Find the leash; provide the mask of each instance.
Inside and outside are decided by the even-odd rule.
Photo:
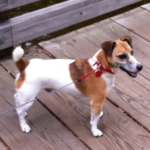
[[[97,64],[97,69],[92,71],[89,73],[79,78],[76,78],[78,79],[62,87],[47,93],[41,96],[37,97],[33,100],[27,102],[23,104],[12,108],[8,110],[1,113],[0,112],[0,117],[4,115],[5,115],[5,114],[17,109],[18,108],[23,106],[29,103],[39,99],[45,97],[54,93],[61,90],[62,89],[74,83],[83,81],[84,80],[90,76],[91,75],[95,73],[96,76],[99,77],[100,77],[102,73],[102,69],[103,70],[111,74],[115,74],[110,70],[108,69],[104,69],[100,62],[97,61],[93,66]]]
[[[0,112],[0,116],[1,116],[16,109],[25,105],[29,103],[39,99],[47,96],[60,90],[78,81],[77,79],[76,81],[75,81],[64,86],[60,88],[47,93],[41,96],[37,97],[33,100],[27,102],[23,104],[12,108],[8,110],[1,113]]]

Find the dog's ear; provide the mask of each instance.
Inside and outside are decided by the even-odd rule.
[[[112,41],[107,41],[103,43],[102,42],[101,47],[104,51],[107,56],[111,56],[114,48],[115,48],[116,44],[116,42]]]
[[[132,49],[132,38],[129,36],[125,36],[121,38],[120,39],[120,40],[125,41],[131,46]]]

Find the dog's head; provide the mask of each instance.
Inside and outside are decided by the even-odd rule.
[[[119,39],[120,40],[112,41],[107,41],[101,44],[101,46],[103,50],[108,58],[109,63],[114,66],[118,67],[125,72],[130,76],[132,77],[136,77],[138,72],[142,70],[143,66],[137,61],[133,55],[132,38],[130,36],[126,36]]]

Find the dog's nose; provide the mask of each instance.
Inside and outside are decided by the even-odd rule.
[[[141,71],[143,67],[141,64],[138,64],[136,67],[138,71]]]

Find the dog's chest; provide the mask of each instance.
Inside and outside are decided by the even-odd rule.
[[[110,91],[113,86],[114,88],[115,75],[114,75],[107,73],[106,74],[102,74],[102,77],[105,81],[107,88],[107,92],[109,92]]]

